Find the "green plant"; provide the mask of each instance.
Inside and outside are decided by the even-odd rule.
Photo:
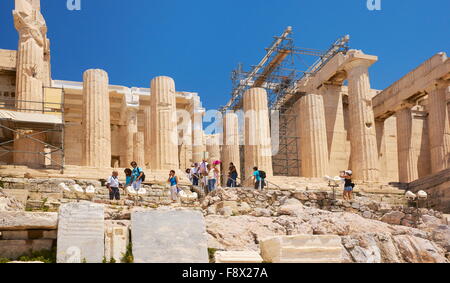
[[[0,258],[0,264],[5,263],[7,263],[11,261],[10,259],[2,258]]]
[[[132,251],[132,243],[130,242],[128,246],[125,254],[123,254],[123,256],[121,260],[122,263],[134,263],[134,259]]]
[[[210,263],[214,263],[215,261],[215,254],[217,251],[217,249],[212,248],[208,248],[208,252],[209,258]]]
[[[107,257],[103,257],[103,259],[102,263],[105,264],[109,264],[107,263],[111,264],[115,264],[116,262],[117,261],[113,258],[111,258],[109,262],[106,258]]]
[[[19,257],[17,261],[27,262],[34,261],[38,261],[46,263],[56,263],[56,248],[51,249],[53,250],[45,250],[34,252],[30,255],[24,255]]]

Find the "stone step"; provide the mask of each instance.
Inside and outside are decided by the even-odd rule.
[[[289,236],[281,238],[281,247],[289,247],[287,246],[295,247],[314,247],[331,248],[336,247],[341,245],[341,239],[333,235],[319,235],[312,237],[309,235],[299,235],[295,236]]]
[[[343,248],[341,242],[341,237],[334,235],[295,235],[293,236],[280,236],[264,239],[260,241],[261,255],[266,262],[279,263],[293,262],[297,263],[320,262],[342,262],[342,252]]]
[[[312,259],[305,258],[303,259],[285,259],[281,262],[279,263],[300,263],[311,264],[330,263],[342,263],[342,259],[334,258],[326,258],[316,259],[310,258]]]
[[[316,259],[314,260],[329,259],[334,259],[339,260],[342,255],[342,247],[327,248],[319,247],[298,247],[290,246],[288,247],[282,247],[281,249],[280,256],[283,260],[288,259],[297,260]]]

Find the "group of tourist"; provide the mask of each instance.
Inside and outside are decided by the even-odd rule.
[[[230,188],[237,187],[238,185],[239,174],[236,166],[232,163],[229,164],[228,170],[227,174],[220,175],[222,162],[220,161],[216,161],[211,165],[205,159],[200,163],[196,163],[191,166],[191,168],[186,169],[186,173],[191,182],[194,186],[199,186],[203,188],[207,194],[215,190],[221,183],[226,183],[226,187]],[[253,170],[252,179],[255,189],[259,190],[263,190],[266,185],[266,174],[264,171],[260,171],[258,167],[254,167]]]
[[[191,168],[187,169],[186,173],[193,186],[199,186],[203,188],[207,194],[213,192],[222,183],[221,174],[221,161],[214,161],[211,166],[205,159],[200,163],[193,164]],[[107,179],[106,185],[109,190],[110,200],[120,200],[120,188],[131,188],[137,193],[141,188],[142,183],[145,181],[145,173],[134,160],[129,168],[124,170],[126,178],[125,185],[119,181],[119,175],[118,171],[113,171],[111,176]],[[352,181],[353,172],[351,170],[341,171],[340,177],[344,180],[344,190],[343,199],[350,201],[353,199],[353,192],[355,185]],[[171,170],[167,181],[170,185],[171,202],[177,202],[180,190],[179,185],[180,182],[175,170]],[[266,173],[257,167],[253,167],[252,181],[256,190],[262,190],[267,186]],[[238,186],[238,182],[239,174],[235,165],[231,162],[228,168],[228,172],[226,176],[226,187],[232,188]]]
[[[186,170],[186,174],[187,174],[191,182],[195,186],[200,186],[208,193],[213,191],[220,185],[221,177],[221,172],[220,168],[221,164],[221,161],[215,161],[210,165],[205,159],[200,163],[196,163]]]
[[[120,200],[120,188],[126,188],[130,187],[137,192],[140,190],[142,184],[145,180],[145,175],[143,170],[138,166],[137,162],[133,161],[130,165],[131,165],[132,169],[128,168],[124,170],[126,178],[125,185],[119,181],[119,175],[118,171],[113,171],[111,176],[107,179],[106,187],[109,189],[110,196],[110,200]]]

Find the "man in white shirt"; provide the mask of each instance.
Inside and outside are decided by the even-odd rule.
[[[108,178],[107,183],[106,185],[109,190],[110,194],[110,199],[111,201],[115,199],[116,200],[120,200],[120,193],[119,188],[123,186],[120,182],[118,178],[118,174],[119,175],[117,171],[114,171],[110,177]]]

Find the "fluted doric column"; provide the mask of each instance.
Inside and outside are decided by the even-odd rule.
[[[447,109],[446,96],[449,87],[447,82],[437,82],[427,97],[429,97],[429,139],[431,155],[431,168],[433,174],[449,168],[450,148],[450,135],[449,114]]]
[[[111,131],[110,112],[109,87],[109,80],[108,75],[105,71],[97,69],[92,69],[86,71],[83,75],[83,108],[82,113],[83,141],[82,162],[84,166],[99,168],[107,168],[111,167]]]
[[[363,59],[357,59],[346,64],[346,69],[348,76],[349,106],[350,126],[350,135],[352,152],[351,153],[352,158],[351,161],[355,179],[368,182],[378,182],[379,174],[378,156],[377,147],[376,130],[372,104],[371,91],[368,68],[375,61]]]
[[[404,108],[396,113],[397,121],[397,130],[398,152],[399,174],[399,181],[405,183],[409,183],[418,179],[419,178],[418,167],[418,156],[420,152],[420,148],[417,148],[418,142],[420,147],[420,138],[418,141],[414,133],[415,131],[415,123],[412,111],[410,108]]]
[[[222,149],[222,158],[224,170],[227,170],[230,163],[234,164],[239,175],[241,171],[240,158],[240,147],[239,128],[239,124],[238,117],[235,113],[229,112],[224,115],[223,122],[223,131],[224,137]],[[229,172],[224,172],[225,175]],[[225,183],[228,180],[224,180]]]
[[[134,138],[133,140],[134,142],[133,159],[139,166],[143,167],[145,164],[145,152],[144,148],[145,142],[144,133],[140,132],[136,132],[135,134],[134,132]]]
[[[220,138],[221,136],[217,134],[213,135],[210,135],[205,138],[207,139],[206,146],[206,150],[208,153],[208,162],[212,164],[213,162],[222,160],[221,159],[221,154],[220,147],[221,143]]]
[[[178,150],[178,136],[177,125],[176,100],[175,83],[173,79],[163,76],[154,78],[151,82],[151,113],[152,117],[151,122],[151,141],[150,156],[146,157],[150,160],[150,168],[153,170],[175,170],[179,169]]]
[[[253,88],[246,91],[243,98],[243,102],[245,117],[245,143],[244,147],[245,157],[245,178],[247,179],[252,176],[254,166],[257,166],[261,170],[265,171],[269,179],[273,175],[272,154],[271,134],[270,129],[267,91],[262,88]]]
[[[298,122],[300,131],[300,150],[302,165],[302,176],[310,178],[319,178],[324,177],[327,173],[329,164],[328,157],[327,129],[326,127],[324,105],[323,98],[321,95],[313,94],[307,94],[300,99],[300,118]]]
[[[338,85],[325,85],[322,92],[324,103],[325,115],[325,119],[327,131],[327,135],[329,156],[329,174],[334,176],[344,168],[348,168],[349,160],[349,142],[347,139],[348,134],[345,128],[343,102],[342,86]]]
[[[15,27],[19,34],[16,68],[16,106],[17,110],[23,112],[42,113],[44,100],[43,93],[43,86],[48,86],[50,72],[45,63],[44,57],[44,53],[47,52],[49,61],[49,42],[46,36],[47,29],[45,21],[40,11],[40,2],[36,0],[31,2],[24,0],[16,0],[13,14]],[[45,134],[30,130],[19,130],[14,135],[14,149],[13,160],[15,164],[34,166],[41,166],[45,164],[44,159],[44,146],[43,142],[47,139]]]
[[[130,166],[131,162],[135,161],[135,142],[134,144],[135,135],[138,131],[138,119],[137,121],[138,113],[138,107],[128,107],[124,106],[125,108],[124,112],[125,116],[125,124],[126,125],[122,126],[123,146],[122,145],[123,154],[122,166],[126,167]],[[144,166],[144,163],[138,163],[139,166]]]
[[[200,99],[198,96],[194,96],[193,99],[192,112],[191,110],[192,120],[192,160],[194,163],[198,163],[202,162],[203,156],[206,149],[204,142],[203,122],[203,118],[205,111],[201,105]]]
[[[35,1],[31,2],[23,0],[16,0],[16,6],[13,12],[15,27],[19,35],[17,58],[16,94],[17,108],[23,111],[28,112],[35,110],[38,111],[43,111],[43,85],[48,86],[49,82],[49,62],[45,62],[49,59],[49,41],[46,37],[47,29],[45,21],[40,11],[40,5],[39,1]]]
[[[150,106],[144,108],[144,151],[145,157],[146,167],[150,167],[150,160],[149,158],[151,154],[151,144],[152,140],[151,139],[152,135],[151,128],[151,123],[152,119],[151,108]]]

